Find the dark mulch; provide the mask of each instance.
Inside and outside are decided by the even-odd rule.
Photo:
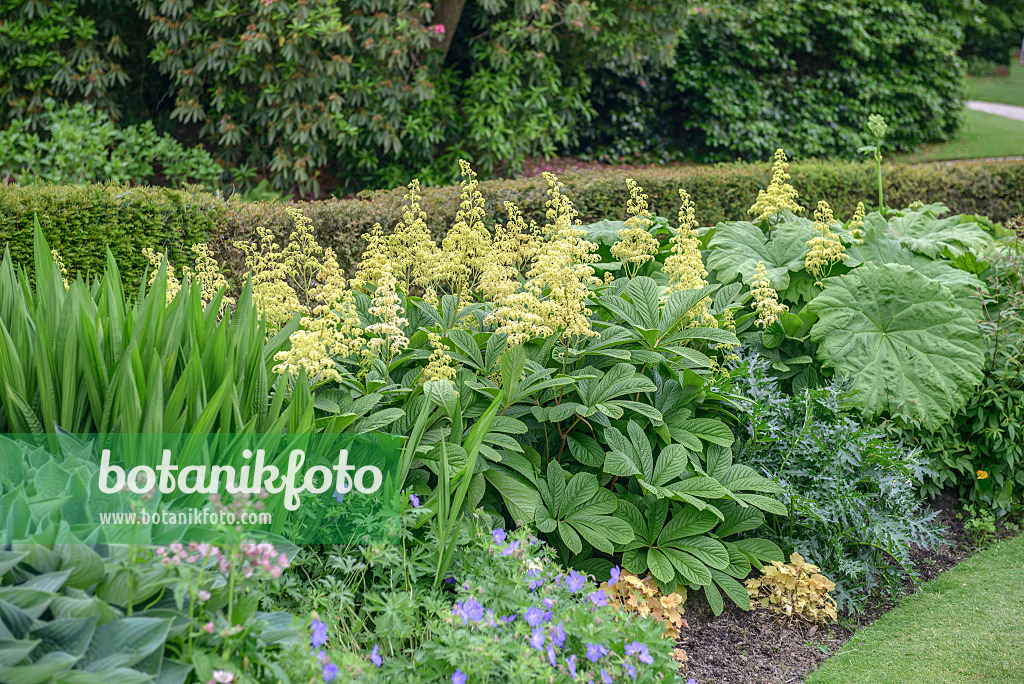
[[[689,629],[684,629],[678,644],[687,654],[686,676],[695,679],[700,684],[789,684],[801,681],[823,661],[838,650],[853,634],[855,630],[869,624],[893,607],[893,600],[869,601],[869,608],[861,615],[842,617],[839,624],[816,628],[800,623],[785,621],[764,610],[745,612],[733,607],[715,618],[707,607],[686,605]],[[933,501],[932,508],[938,511],[937,523],[946,529],[946,544],[932,551],[914,549],[912,553],[917,570],[923,581],[930,580],[968,557],[976,550],[965,532],[955,496],[943,496]],[[902,589],[906,594],[915,590],[909,579]]]

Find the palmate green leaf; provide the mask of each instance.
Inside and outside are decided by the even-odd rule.
[[[825,365],[851,377],[861,411],[867,418],[887,413],[893,416],[908,416],[928,429],[936,429],[955,411],[962,407],[981,380],[985,353],[980,331],[968,312],[958,305],[947,288],[906,266],[865,264],[849,274],[827,281],[823,292],[806,307],[820,318],[811,331],[811,339],[819,343],[818,357]]]
[[[727,284],[739,277],[747,286],[752,281],[758,262],[763,262],[773,288],[779,291],[785,291],[790,283],[790,272],[803,271],[805,257],[809,249],[806,242],[813,237],[812,222],[794,217],[774,227],[770,241],[757,224],[745,221],[719,223],[715,228],[715,233],[709,242],[710,252],[707,259],[707,268],[717,274],[719,283]]]
[[[887,221],[877,213],[870,214],[865,220],[865,229],[884,229],[899,239],[901,243],[911,250],[934,258],[948,252],[953,258],[969,253],[980,255],[993,248],[994,242],[992,238],[977,222],[965,221],[959,216],[952,216],[940,219],[930,212],[926,211],[905,211],[891,218]]]
[[[958,303],[967,310],[977,319],[982,318],[982,302],[977,293],[985,290],[985,284],[974,274],[957,268],[949,261],[942,259],[932,259],[913,252],[902,244],[899,239],[886,232],[875,230],[866,232],[863,244],[850,247],[848,253],[859,261],[866,263],[870,262],[880,266],[887,264],[899,264],[913,267],[917,272],[941,283],[949,289]]]

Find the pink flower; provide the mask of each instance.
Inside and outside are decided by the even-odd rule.
[[[198,593],[199,600],[204,602],[210,600],[211,596],[210,592],[205,590],[200,590]]]
[[[434,24],[436,25],[429,26],[428,30],[438,35],[444,35],[446,30],[444,24]]]
[[[229,671],[219,670],[214,670],[212,674],[214,682],[218,684],[232,684],[235,680],[235,675]]]
[[[204,625],[203,629],[206,633],[210,634],[214,633],[215,629],[215,624],[211,621]]]

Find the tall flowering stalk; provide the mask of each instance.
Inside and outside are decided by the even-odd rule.
[[[767,190],[760,190],[757,199],[747,212],[755,216],[755,222],[767,221],[770,227],[786,209],[796,214],[805,208],[797,203],[798,193],[796,189],[788,183],[790,176],[788,172],[788,162],[784,151],[780,148],[775,151],[772,173],[772,177]]]
[[[472,288],[475,279],[485,268],[491,249],[491,238],[483,222],[485,214],[483,197],[479,190],[476,174],[465,160],[459,160],[463,178],[460,208],[456,215],[456,221],[443,240],[441,254],[437,268],[438,274],[449,281],[452,293],[458,296],[465,294]]]
[[[440,278],[437,269],[440,252],[426,224],[426,215],[422,210],[419,203],[421,198],[419,180],[413,180],[409,185],[405,197],[406,203],[403,207],[403,219],[396,226],[388,242],[390,258],[399,289],[407,293],[412,291],[412,287],[418,287],[424,294],[424,298],[432,303],[436,302],[435,282]]]
[[[537,314],[544,320],[544,325],[555,333],[560,331],[567,348],[574,337],[593,336],[598,334],[591,329],[589,318],[591,313],[585,304],[590,294],[589,286],[600,282],[590,264],[597,261],[596,245],[585,240],[585,233],[579,229],[578,213],[561,190],[563,186],[552,173],[544,172],[544,176],[549,184],[547,207],[547,217],[550,222],[544,226],[544,240],[539,247],[532,267],[527,274],[527,289],[540,304]]]
[[[621,261],[628,277],[635,276],[641,265],[654,259],[659,247],[658,241],[647,230],[653,223],[647,201],[648,197],[632,178],[626,180],[630,193],[627,208],[628,217],[623,228],[618,234],[618,240],[611,248],[612,256]]]
[[[408,324],[407,319],[403,318],[404,309],[401,305],[401,300],[396,290],[397,283],[389,263],[384,266],[377,289],[373,297],[369,313],[379,321],[370,325],[365,329],[371,336],[367,344],[370,350],[379,355],[387,366],[393,358],[409,345],[409,339],[405,336],[404,329]]]
[[[805,266],[808,271],[815,279],[817,285],[821,286],[822,279],[828,276],[834,263],[842,261],[848,258],[844,246],[840,240],[839,236],[832,232],[831,226],[834,221],[833,213],[827,202],[820,201],[814,214],[814,229],[815,235],[806,243],[810,248],[805,260]]]
[[[764,329],[776,321],[783,312],[788,311],[788,307],[779,303],[778,294],[771,286],[764,263],[759,261],[754,276],[751,286],[751,291],[755,300],[754,308],[758,316],[757,324]]]
[[[669,276],[670,282],[667,293],[691,289],[697,289],[708,285],[707,277],[708,273],[704,265],[700,249],[700,240],[697,232],[698,224],[695,214],[695,207],[686,190],[679,189],[681,204],[678,216],[678,228],[670,240],[671,252],[665,261],[663,268],[664,273]],[[717,321],[708,311],[709,298],[705,298],[698,306],[690,322],[703,326],[718,327]]]

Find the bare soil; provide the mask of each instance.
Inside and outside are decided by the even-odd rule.
[[[877,601],[868,601],[868,610],[858,615],[842,615],[838,624],[817,628],[795,621],[786,621],[764,610],[745,612],[733,606],[716,618],[706,606],[687,607],[688,629],[684,629],[678,644],[689,656],[685,675],[700,684],[789,684],[800,682],[853,636],[856,630],[869,624],[896,605],[894,600],[880,597]],[[977,549],[965,531],[956,498],[946,495],[935,500],[930,506],[939,512],[936,523],[946,530],[944,544],[933,550],[913,549],[912,554],[921,581],[929,581],[971,555]],[[905,595],[916,590],[909,578],[901,589]]]

